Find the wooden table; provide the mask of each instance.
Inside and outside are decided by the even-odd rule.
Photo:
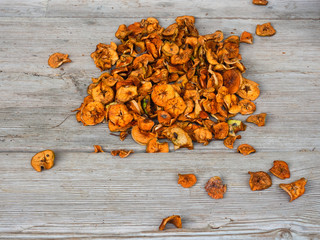
[[[319,139],[320,129],[320,60],[320,0],[270,0],[268,6],[255,6],[248,0],[157,1],[137,0],[106,1],[98,0],[31,0],[25,1],[1,0],[0,5],[0,166],[0,239],[66,239],[70,238],[117,239],[254,239],[258,238],[293,239],[320,239],[320,233],[320,143]],[[275,36],[268,38],[254,36],[254,45],[241,44],[241,53],[247,70],[244,76],[258,82],[261,87],[261,96],[256,101],[257,113],[268,112],[267,125],[261,129],[251,124],[236,144],[249,143],[257,149],[257,153],[245,157],[225,148],[221,141],[213,141],[207,147],[196,143],[194,151],[183,149],[167,154],[146,154],[144,146],[137,145],[130,137],[123,142],[110,135],[105,124],[84,128],[69,112],[78,107],[86,93],[86,88],[92,78],[101,75],[89,56],[97,43],[115,41],[114,34],[120,24],[129,24],[151,16],[158,18],[162,26],[168,26],[179,15],[194,15],[201,35],[220,29],[228,36],[233,32],[238,35],[244,30],[254,33],[256,25],[270,21],[277,31]],[[252,192],[248,187],[249,171],[268,170],[276,159],[287,161],[291,170],[292,178],[283,181],[272,176],[274,186],[262,192]],[[48,148],[56,151],[56,162],[53,169],[39,173],[34,171],[30,165],[30,159],[36,152]],[[204,191],[204,185],[211,176],[221,176],[228,187],[224,200],[213,200]],[[302,177],[308,178],[305,195],[291,203],[287,194],[278,187],[278,183],[288,183]],[[58,69],[52,69],[47,64],[48,55],[58,51],[70,54],[73,62]],[[162,218],[178,213],[183,218],[183,229],[170,228],[159,233],[158,228]],[[195,173],[198,177],[198,183],[190,189],[183,189],[177,183],[177,173]],[[109,151],[121,148],[132,149],[136,152],[128,158],[122,159],[110,156]],[[92,154],[94,144],[101,144],[107,153]]]

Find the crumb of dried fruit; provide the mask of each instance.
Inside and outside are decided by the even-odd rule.
[[[253,0],[252,3],[256,5],[267,5],[268,3],[268,1],[266,0]]]
[[[94,149],[94,153],[104,152],[101,146],[99,145],[93,145]]]
[[[31,164],[34,169],[39,172],[41,172],[43,168],[45,169],[49,169],[53,167],[54,163],[55,154],[54,153],[52,150],[44,150],[34,155],[31,160]]]
[[[282,179],[290,178],[290,173],[288,165],[285,161],[283,161],[277,160],[272,163],[274,164],[273,166],[269,171],[274,175],[279,178]]]
[[[179,178],[178,181],[178,185],[179,183],[182,187],[186,188],[189,188],[196,184],[197,180],[196,176],[193,174],[178,174]]]
[[[256,34],[259,36],[273,36],[276,32],[276,31],[273,27],[270,22],[266,23],[265,23],[261,25],[257,25],[256,28]]]
[[[302,178],[298,180],[289,184],[280,184],[279,187],[285,191],[287,192],[290,197],[290,202],[298,198],[304,194],[305,192],[305,186],[307,182],[307,179],[303,178]]]
[[[252,154],[250,153],[255,153],[256,151],[251,145],[247,144],[240,144],[242,145],[238,146],[237,151],[242,154],[246,156],[247,155]]]
[[[252,191],[254,191],[263,190],[268,188],[271,187],[272,183],[271,177],[265,172],[261,171],[257,172],[250,172],[249,170],[250,177],[249,184]]]
[[[55,53],[51,55],[48,60],[48,65],[53,68],[57,68],[61,66],[64,63],[72,62],[71,61],[68,56],[68,54],[59,53]]]
[[[267,115],[266,113],[262,113],[260,114],[252,115],[247,118],[246,121],[252,123],[253,123],[260,127],[263,126],[265,126],[265,119]]]
[[[172,224],[177,228],[182,228],[182,226],[181,217],[178,215],[173,215],[163,219],[162,223],[160,224],[159,229],[161,231],[165,229],[167,223],[171,223]]]
[[[223,183],[220,177],[216,176],[209,179],[205,186],[205,190],[206,190],[209,196],[215,199],[222,199],[224,194],[225,193],[227,189],[227,185],[223,185]]]
[[[132,150],[125,150],[121,149],[119,150],[115,150],[111,151],[111,155],[113,156],[117,156],[117,155],[122,158],[126,158],[127,157],[132,153],[134,153],[134,151]]]

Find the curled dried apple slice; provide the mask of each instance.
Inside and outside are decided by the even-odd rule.
[[[68,56],[68,54],[59,53],[55,53],[51,55],[48,60],[48,65],[53,68],[57,68],[61,66],[64,63],[72,62],[71,61]]]
[[[251,44],[253,44],[253,37],[251,33],[245,31],[241,34],[240,38],[240,42]]]
[[[224,72],[222,76],[223,76],[223,83],[226,88],[227,88],[229,93],[231,94],[235,93],[239,90],[241,82],[242,82],[242,77],[240,72],[236,70],[232,69]]]
[[[178,228],[182,228],[182,226],[181,217],[177,215],[173,215],[164,219],[163,220],[160,226],[159,225],[159,230],[161,231],[165,229],[167,223],[171,223],[172,224],[176,227]]]
[[[143,145],[147,145],[148,142],[152,139],[158,136],[157,135],[157,134],[150,132],[146,131],[142,131],[137,125],[133,127],[131,131],[131,135],[135,142],[136,141],[138,144]]]
[[[147,143],[146,152],[149,153],[157,153],[159,152],[164,153],[168,153],[169,151],[169,146],[167,142],[159,143],[157,138],[153,138]]]
[[[280,188],[287,192],[290,197],[290,202],[298,198],[304,194],[305,192],[305,186],[307,182],[307,179],[303,178],[302,178],[298,180],[289,184],[279,184]]]
[[[205,188],[209,196],[215,199],[222,199],[224,195],[224,194],[227,190],[227,185],[224,185],[220,177],[216,176],[211,178],[210,178],[208,182],[206,183]]]
[[[196,184],[197,180],[196,176],[193,174],[178,174],[179,179],[178,180],[178,185],[179,183],[182,187],[186,188],[189,188]]]
[[[247,144],[242,144],[238,147],[237,151],[245,156],[251,154],[251,153],[255,153],[256,151],[251,145]]]

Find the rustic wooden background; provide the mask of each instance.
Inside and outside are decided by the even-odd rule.
[[[248,0],[151,1],[139,0],[104,1],[100,0],[0,0],[0,226],[0,238],[7,239],[76,239],[81,238],[106,239],[220,239],[224,238],[249,239],[320,239],[320,123],[320,60],[320,0],[270,0],[268,6],[255,6]],[[225,148],[221,142],[213,141],[208,146],[196,145],[193,151],[183,149],[167,154],[146,154],[144,147],[136,144],[130,137],[123,142],[110,135],[105,124],[91,127],[84,127],[76,121],[70,111],[80,105],[92,77],[97,77],[100,73],[89,56],[97,43],[115,41],[114,34],[120,24],[129,24],[151,16],[158,18],[163,26],[169,26],[177,16],[189,14],[196,16],[196,25],[202,35],[220,29],[227,35],[240,33],[245,30],[253,33],[256,25],[270,21],[277,31],[276,35],[270,38],[254,37],[254,45],[241,44],[241,53],[247,70],[244,76],[259,83],[262,91],[260,98],[256,101],[257,113],[268,112],[267,124],[263,129],[250,125],[236,144],[249,143],[257,149],[257,153],[245,157]],[[261,192],[251,192],[248,185],[248,171],[268,170],[277,159],[288,161],[293,177],[283,181],[273,177],[273,187]],[[56,152],[56,165],[49,171],[35,172],[30,165],[30,159],[37,152],[48,148]],[[209,177],[219,175],[229,187],[224,200],[214,200],[207,195],[203,187]],[[291,203],[287,194],[278,187],[278,183],[288,183],[302,177],[308,178],[305,195]],[[57,51],[69,54],[73,62],[56,69],[48,68],[47,61],[49,55]],[[180,214],[183,220],[183,230],[170,227],[161,233],[157,230],[162,218],[173,214]],[[192,173],[197,175],[198,183],[190,189],[184,189],[177,185],[177,173]],[[120,148],[133,149],[136,153],[125,159],[110,156],[109,151]],[[92,154],[94,144],[101,144],[107,153]]]

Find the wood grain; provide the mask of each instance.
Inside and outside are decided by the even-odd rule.
[[[0,183],[1,196],[0,215],[0,235],[14,237],[35,236],[46,232],[47,236],[54,236],[60,233],[64,236],[112,236],[159,237],[170,236],[179,238],[201,236],[207,237],[212,236],[216,237],[241,234],[244,238],[257,236],[274,237],[280,234],[309,237],[320,235],[320,212],[318,207],[320,194],[320,174],[319,153],[302,152],[258,153],[246,157],[235,153],[217,153],[213,151],[207,154],[189,153],[187,157],[184,153],[168,154],[134,154],[124,159],[112,157],[110,153],[73,153],[57,152],[56,163],[52,169],[40,173],[33,170],[28,161],[34,153],[0,153],[0,173],[3,179]],[[288,162],[291,172],[291,179],[281,180],[272,176],[273,186],[265,191],[252,192],[248,185],[249,176],[248,171],[269,170],[274,159],[280,159]],[[278,187],[279,183],[292,181],[305,176],[308,180],[305,195],[291,203],[287,194]],[[209,177],[218,175],[229,186],[223,200],[212,200],[204,191],[204,186]],[[183,229],[158,232],[157,228],[163,218],[172,214],[180,214],[183,219]],[[178,173],[195,173],[199,181],[193,188],[185,189],[177,184]]]
[[[104,1],[100,0],[0,0],[0,164],[0,239],[211,239],[320,239],[320,165],[319,161],[320,137],[320,67],[319,55],[320,49],[320,2],[316,0],[269,0],[268,6],[255,6],[248,0],[155,1],[135,0]],[[225,148],[221,141],[213,141],[206,147],[196,143],[194,151],[183,149],[167,154],[146,154],[144,146],[137,145],[130,137],[121,143],[116,136],[110,136],[106,124],[90,127],[84,127],[77,123],[70,111],[79,106],[86,93],[86,88],[92,78],[102,74],[94,65],[90,56],[97,43],[115,41],[114,33],[120,24],[129,24],[151,16],[157,17],[163,27],[171,24],[177,15],[194,15],[200,34],[211,33],[219,29],[227,36],[247,31],[254,33],[255,25],[270,21],[277,31],[276,35],[270,38],[254,37],[254,45],[241,44],[240,52],[247,70],[244,76],[259,83],[261,88],[261,96],[256,101],[257,113],[268,112],[266,127],[261,128],[248,124],[248,128],[236,144],[249,143],[257,149],[257,153],[245,157]],[[248,171],[269,170],[274,160],[288,161],[292,176],[289,180],[281,180],[272,176],[273,186],[265,191],[251,192],[248,186]],[[56,165],[50,170],[39,173],[30,168],[30,159],[37,152],[48,148],[56,151]],[[203,187],[211,176],[220,176],[229,187],[224,200],[214,200],[207,195]],[[278,187],[278,183],[287,183],[306,176],[308,181],[305,195],[291,203],[287,194]],[[58,51],[70,54],[73,63],[63,65],[61,69],[51,69],[47,64],[48,55]],[[162,218],[179,213],[183,220],[183,229],[174,229],[171,225],[164,233],[157,230]],[[177,183],[177,173],[196,173],[199,182],[190,189],[183,189]],[[120,148],[132,149],[136,152],[125,159],[110,156],[110,151]],[[94,144],[100,144],[107,153],[92,154]],[[243,121],[247,116],[236,116]]]
[[[97,43],[114,41],[113,33],[121,22],[130,23],[133,19],[76,19],[38,18],[34,19],[24,18],[1,18],[0,28],[3,33],[1,49],[4,53],[0,75],[0,85],[3,92],[0,96],[0,101],[4,103],[0,107],[0,151],[36,151],[40,147],[50,148],[54,146],[58,150],[91,152],[93,144],[99,144],[109,149],[126,148],[133,149],[137,152],[144,152],[145,148],[135,144],[130,137],[124,142],[119,142],[117,137],[110,136],[105,124],[92,127],[84,127],[76,121],[74,116],[70,116],[72,110],[78,107],[86,95],[86,88],[93,77],[98,77],[101,73],[94,65],[89,55],[94,50]],[[256,102],[258,112],[268,112],[267,127],[259,128],[249,124],[246,132],[242,133],[243,138],[238,143],[252,143],[260,151],[318,151],[320,126],[316,117],[319,113],[320,105],[320,88],[317,80],[320,76],[318,55],[320,45],[316,36],[320,36],[319,21],[297,21],[277,20],[273,22],[278,32],[273,38],[263,38],[255,37],[255,45],[241,45],[241,51],[247,70],[244,76],[258,82],[261,87],[261,95]],[[239,34],[244,30],[252,31],[259,20],[234,20],[198,19],[197,25],[203,33],[209,33],[222,28],[227,36],[234,28],[238,29],[235,33]],[[73,62],[65,65],[60,69],[51,69],[47,64],[47,59],[50,54],[57,51],[69,53]],[[229,152],[222,143],[215,141],[206,148],[196,144],[196,150],[207,151],[215,150]],[[171,21],[159,19],[163,25],[168,26]],[[296,48],[297,40],[304,48]],[[52,32],[51,25],[60,26]],[[17,69],[17,59],[27,59],[20,62]],[[245,115],[236,117],[245,121]]]
[[[157,1],[139,0],[132,1],[128,0],[111,1],[107,2],[103,0],[94,0],[96,1],[84,0],[80,1],[74,0],[51,0],[48,4],[48,8],[46,16],[51,17],[76,17],[129,18],[145,18],[149,17],[170,18],[175,18],[182,15],[191,15],[199,18],[212,19],[232,19],[236,18],[249,19],[253,18],[262,19],[319,19],[320,2],[316,0],[269,1],[268,6],[261,6],[253,5],[251,0],[228,0],[227,2],[216,0],[191,0],[187,1],[181,0],[170,1],[164,0]]]
[[[48,0],[31,0],[23,1],[1,0],[0,9],[0,17],[43,17],[45,16],[48,4]]]

